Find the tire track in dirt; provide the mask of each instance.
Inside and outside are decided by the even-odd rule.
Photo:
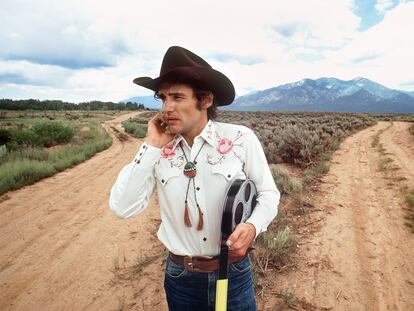
[[[113,146],[75,167],[43,180],[35,184],[7,194],[8,199],[0,203],[0,310],[96,310],[114,310],[119,306],[121,297],[127,289],[112,283],[113,279],[114,260],[120,261],[121,265],[132,266],[137,257],[143,254],[153,254],[159,245],[154,236],[159,216],[155,195],[151,200],[149,208],[138,217],[131,220],[120,220],[113,216],[108,207],[108,198],[110,189],[117,175],[123,166],[131,161],[139,148],[141,141],[130,137],[126,142],[119,142],[115,137],[110,127],[121,129],[120,123],[134,114],[121,115],[122,116],[102,124],[113,138]]]
[[[340,149],[333,155],[329,173],[323,178],[320,192],[315,199],[315,205],[321,211],[312,213],[310,217],[324,219],[319,229],[304,242],[300,246],[297,270],[282,277],[279,281],[283,287],[294,288],[297,296],[303,301],[314,306],[316,310],[326,309],[341,310],[414,310],[414,251],[413,236],[404,224],[404,215],[402,199],[398,187],[390,185],[378,168],[379,154],[371,145],[374,134],[382,130],[381,141],[385,149],[394,154],[397,162],[403,164],[399,173],[409,180],[414,172],[412,167],[413,155],[406,152],[408,145],[400,143],[407,125],[401,124],[387,128],[390,123],[380,121],[377,125],[361,131],[346,139],[341,145]]]
[[[409,133],[408,129],[412,123],[400,122],[393,122],[391,127],[381,135],[381,140],[386,148],[387,151],[398,167],[402,169],[402,171],[398,173],[404,175],[403,177],[407,178],[407,182],[409,187],[414,188],[414,136]]]

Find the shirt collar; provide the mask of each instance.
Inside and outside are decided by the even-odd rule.
[[[201,137],[208,143],[213,147],[215,147],[217,142],[215,141],[217,140],[216,129],[214,123],[210,119],[202,131],[199,136]],[[174,151],[179,144],[185,138],[180,134],[176,134],[172,140],[161,148],[166,148],[171,149],[169,150]]]
[[[213,147],[215,147],[217,143],[216,130],[214,122],[211,121],[213,120],[209,120],[202,132],[201,132],[199,136],[201,137],[208,143]]]

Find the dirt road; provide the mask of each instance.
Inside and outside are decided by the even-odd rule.
[[[160,247],[154,235],[158,224],[159,212],[152,200],[148,209],[138,217],[131,220],[121,220],[112,215],[108,207],[108,197],[111,186],[122,167],[131,161],[139,147],[140,141],[132,138],[122,144],[114,137],[112,146],[84,163],[35,184],[7,194],[8,199],[0,203],[0,310],[117,310],[123,305],[124,297],[130,295],[131,287],[124,289],[122,283],[114,282],[114,269],[132,265],[141,254],[150,255],[159,251]],[[111,126],[121,129],[120,122],[130,117],[130,114],[105,123],[104,127],[112,133]],[[141,285],[137,281],[135,285],[138,291]],[[153,290],[150,284],[146,290]],[[145,306],[146,300],[139,303]]]
[[[0,203],[0,310],[167,310],[162,287],[163,249],[154,235],[159,222],[159,212],[154,195],[149,206],[139,217],[121,221],[111,214],[107,206],[109,191],[120,169],[132,159],[141,142],[132,138],[122,143],[114,138],[113,146],[82,164],[33,185],[7,194],[8,199]],[[278,277],[275,293],[285,288],[291,288],[297,297],[313,309],[356,310],[414,310],[414,252],[413,235],[404,225],[404,213],[398,183],[384,179],[383,173],[378,170],[379,153],[371,145],[373,135],[382,129],[381,141],[396,165],[398,174],[407,179],[402,182],[414,187],[414,148],[405,123],[381,123],[347,138],[333,157],[330,172],[323,180],[322,188],[314,203],[318,210],[312,214],[313,219],[320,219],[321,227],[313,234],[309,234],[301,242],[298,253],[299,259],[296,271]],[[126,115],[103,125],[110,131],[111,126],[120,129],[120,122],[130,116]],[[277,310],[271,299],[258,305],[260,310]],[[152,254],[156,257],[147,265],[133,265],[144,262]]]
[[[334,154],[328,175],[324,177],[321,192],[315,200],[315,206],[320,210],[311,216],[313,221],[321,219],[322,224],[319,230],[306,241],[302,241],[299,252],[300,258],[297,270],[281,278],[280,283],[281,288],[290,288],[304,302],[318,310],[414,310],[414,236],[405,225],[402,195],[398,189],[404,185],[414,186],[414,142],[407,129],[409,125],[405,123],[392,123],[380,122],[375,126],[361,131],[345,140],[338,151]],[[385,179],[383,172],[379,171],[380,153],[371,146],[373,135],[383,129],[380,139],[387,153],[383,156],[392,158],[394,164],[390,178]]]

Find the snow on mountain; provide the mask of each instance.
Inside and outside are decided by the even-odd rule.
[[[414,96],[408,92],[404,92],[396,90],[390,89],[380,84],[361,77],[346,81],[330,77],[328,78],[324,77],[316,80],[309,79],[305,79],[258,92],[239,97],[228,109],[281,110],[303,110],[344,111],[365,111],[408,112],[414,112]]]

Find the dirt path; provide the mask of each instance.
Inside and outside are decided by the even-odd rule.
[[[118,267],[131,266],[141,254],[150,255],[160,251],[160,246],[154,234],[158,225],[159,209],[154,207],[154,196],[149,208],[138,217],[130,220],[120,220],[113,216],[108,207],[108,197],[110,189],[121,168],[131,161],[141,142],[133,137],[121,144],[112,134],[111,126],[121,129],[120,122],[134,114],[127,114],[104,124],[113,137],[113,145],[84,163],[35,184],[7,194],[8,199],[0,203],[0,310],[118,310],[123,303],[123,295],[128,296],[132,289],[141,290],[143,285],[136,281],[134,287],[124,288],[124,283],[114,282],[113,270]],[[151,285],[147,285],[146,290],[154,291]],[[148,301],[139,301],[143,307]]]
[[[380,122],[375,126],[361,131],[345,140],[338,151],[333,156],[329,174],[324,177],[321,192],[316,199],[316,205],[319,211],[310,217],[323,220],[319,230],[300,245],[298,270],[281,278],[282,287],[293,289],[298,297],[318,310],[324,309],[343,310],[414,310],[414,236],[405,225],[403,203],[399,188],[404,183],[414,185],[414,160],[413,139],[408,132],[408,123],[395,123],[389,127],[390,123]],[[399,168],[394,173],[408,179],[399,183],[384,179],[384,174],[378,170],[379,154],[371,145],[372,138],[380,129],[384,129],[379,140]]]

